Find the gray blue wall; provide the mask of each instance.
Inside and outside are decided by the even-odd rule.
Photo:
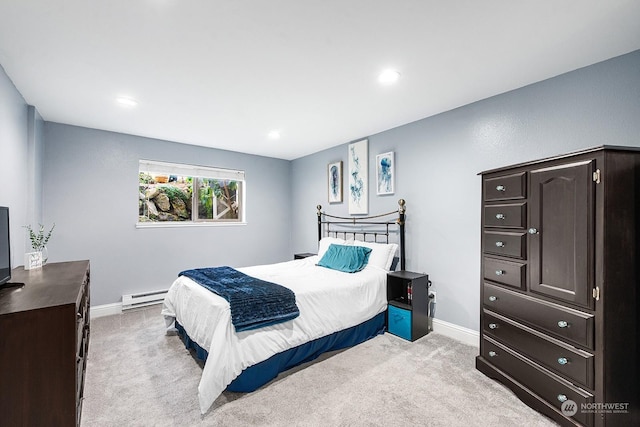
[[[188,268],[219,265],[243,266],[291,260],[289,225],[291,221],[289,167],[288,161],[250,155],[47,122],[45,126],[44,199],[46,224],[56,222],[56,229],[48,248],[51,261],[90,259],[92,272],[92,306],[118,302],[123,294],[145,291],[167,289],[180,271]],[[225,226],[139,229],[135,227],[138,217],[138,163],[140,159],[153,160],[245,170],[246,174],[246,226]]]
[[[315,206],[320,202],[330,213],[347,214],[347,204],[331,205],[327,204],[326,171],[327,163],[343,159],[346,173],[347,143],[291,162],[53,123],[43,123],[35,108],[29,106],[0,68],[0,205],[11,206],[13,238],[14,265],[21,265],[26,241],[22,224],[56,223],[56,230],[49,246],[51,260],[92,259],[92,304],[97,305],[118,302],[123,293],[166,288],[181,269],[212,264],[248,265],[288,260],[294,252],[316,251]],[[428,273],[438,294],[436,318],[478,331],[480,252],[480,180],[478,171],[604,144],[640,146],[640,51],[635,52],[369,137],[370,166],[376,154],[390,150],[396,153],[396,193],[391,196],[375,196],[373,170],[369,168],[370,213],[397,209],[397,198],[407,199],[407,269]],[[242,169],[247,172],[247,226],[230,227],[136,229],[138,163],[139,158]]]
[[[640,146],[640,50],[629,54],[403,126],[369,137],[369,213],[376,213],[396,209],[399,197],[407,200],[407,269],[429,274],[437,294],[436,318],[474,330],[479,328],[480,236],[480,202],[481,180],[477,173],[484,170],[605,144],[612,145]],[[320,202],[328,212],[340,215],[347,214],[347,204],[327,205],[326,164],[339,160],[344,161],[346,178],[347,144],[292,161],[292,198],[295,211],[292,251],[314,251],[316,247],[316,233],[313,222],[314,206]],[[392,196],[376,196],[373,166],[376,154],[395,150],[396,174],[396,193]]]
[[[30,249],[24,226],[28,224],[37,225],[42,219],[42,182],[40,173],[42,169],[43,133],[42,135],[43,121],[34,107],[28,106],[22,96],[5,73],[4,69],[0,66],[0,206],[8,206],[10,210],[10,225],[12,266],[23,265],[24,253]]]

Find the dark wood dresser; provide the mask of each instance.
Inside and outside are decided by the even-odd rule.
[[[8,426],[79,426],[82,406],[83,386],[89,340],[90,267],[88,260],[59,263],[50,263],[40,269],[25,271],[21,266],[12,271],[12,282],[24,282],[25,287],[0,289],[0,424]]]
[[[480,355],[476,359],[477,369],[506,385],[524,402],[563,425],[606,426],[640,426],[640,313],[640,149],[604,146],[566,155],[489,171],[482,173],[482,218],[481,329]]]

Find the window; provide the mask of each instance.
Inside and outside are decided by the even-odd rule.
[[[243,171],[141,160],[139,164],[139,217],[138,222],[143,224],[156,223],[186,224],[191,223],[244,223],[244,201],[245,183]]]

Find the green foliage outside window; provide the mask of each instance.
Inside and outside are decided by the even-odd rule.
[[[198,222],[202,221],[213,222],[240,222],[242,218],[240,201],[243,181],[200,177],[156,174],[152,171],[140,170],[139,175],[139,222]]]

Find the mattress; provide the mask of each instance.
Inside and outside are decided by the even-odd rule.
[[[248,275],[285,286],[295,293],[300,315],[294,320],[250,331],[236,332],[231,321],[230,307],[227,301],[183,276],[175,280],[166,296],[162,312],[170,328],[176,318],[189,337],[209,353],[198,388],[198,395],[201,412],[205,413],[220,394],[246,368],[261,362],[276,354],[310,341],[354,326],[369,320],[386,309],[386,270],[370,265],[357,273],[345,273],[317,266],[318,256],[275,264],[240,268],[236,269]]]

